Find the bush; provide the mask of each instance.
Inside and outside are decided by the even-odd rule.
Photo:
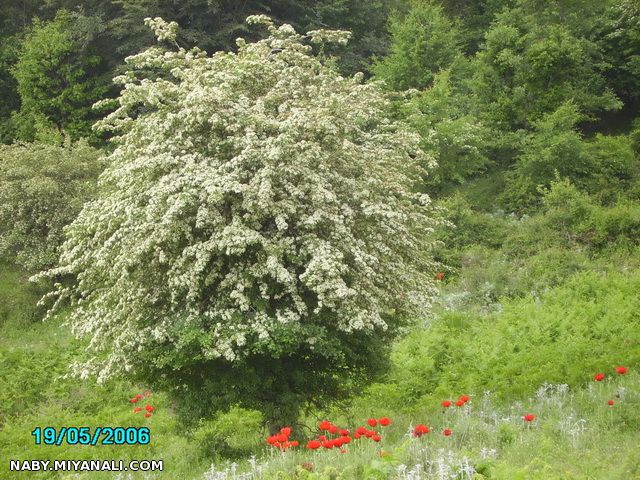
[[[92,351],[75,372],[104,379],[116,374],[137,378],[171,389],[191,415],[204,415],[233,404],[261,411],[272,425],[291,422],[307,402],[333,401],[356,383],[366,381],[384,366],[388,342],[408,320],[429,314],[436,266],[430,255],[434,220],[428,197],[414,192],[422,157],[418,136],[387,117],[390,103],[377,84],[361,84],[361,76],[345,78],[319,60],[289,24],[274,28],[266,17],[253,17],[249,20],[269,23],[270,37],[252,44],[239,39],[239,53],[218,53],[210,57],[199,51],[150,49],[127,60],[132,70],[118,79],[125,84],[118,109],[100,125],[120,132],[109,166],[101,178],[101,196],[88,204],[68,229],[60,266],[46,276],[66,275],[79,280],[52,293],[75,303],[69,321],[78,335],[91,337]],[[177,26],[158,19],[148,21],[161,39],[174,39]],[[346,40],[345,32],[310,31],[311,41]],[[147,79],[150,64],[160,73],[154,82]]]
[[[234,407],[226,412],[220,412],[213,419],[201,421],[199,426],[194,433],[194,440],[205,457],[218,457],[235,458],[246,457],[256,450],[257,446],[264,442],[264,421],[260,412]]]
[[[58,250],[63,241],[63,227],[74,220],[83,205],[94,193],[97,177],[105,164],[99,160],[100,152],[84,142],[73,144],[67,143],[61,146],[42,144],[27,144],[0,146],[0,256],[13,261],[31,271],[35,271],[53,266],[57,262]]]

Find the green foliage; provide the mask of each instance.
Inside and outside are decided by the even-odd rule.
[[[443,71],[435,75],[433,87],[418,95],[402,108],[408,121],[423,137],[422,147],[436,161],[437,166],[431,170],[424,182],[430,190],[436,190],[444,185],[463,183],[466,179],[483,171],[490,163],[485,153],[488,142],[489,131],[479,121],[476,117],[468,112],[465,106],[453,93],[449,71]]]
[[[636,271],[629,274],[588,272],[575,275],[567,283],[544,294],[538,299],[530,297],[502,302],[502,312],[482,317],[470,314],[446,312],[425,331],[416,331],[396,347],[393,358],[396,369],[389,379],[399,386],[407,402],[418,402],[424,395],[434,399],[452,396],[461,391],[479,395],[487,388],[503,399],[532,395],[542,383],[567,383],[574,387],[591,381],[592,372],[608,370],[619,364],[637,365],[640,360],[640,332],[637,328],[638,297],[632,293],[640,286],[640,276]]]
[[[75,139],[92,136],[91,125],[95,116],[92,112],[92,105],[106,94],[106,80],[99,75],[101,60],[95,53],[91,45],[91,40],[99,26],[94,23],[82,22],[83,18],[61,10],[51,22],[44,22],[36,19],[19,52],[17,62],[12,71],[17,83],[17,90],[20,96],[21,108],[14,119],[18,139],[25,141],[32,141],[51,130],[60,135],[65,132]]]
[[[578,186],[588,192],[597,193],[603,199],[615,199],[616,193],[629,188],[631,181],[638,178],[640,171],[640,164],[632,149],[629,139],[623,136],[608,136],[598,135],[590,142],[585,142],[575,127],[581,117],[573,104],[565,104],[552,113],[546,115],[539,121],[535,123],[535,131],[527,140],[513,168],[507,176],[507,186],[501,197],[502,204],[509,210],[521,212],[539,204],[541,197],[540,187],[547,188],[556,177],[568,178]]]
[[[53,266],[57,262],[58,250],[63,241],[63,228],[74,220],[83,205],[94,193],[96,179],[104,165],[99,159],[100,153],[84,142],[73,144],[67,142],[63,147],[44,144],[25,144],[0,146],[0,256],[10,258],[30,271],[36,271]]]
[[[449,67],[458,55],[461,55],[460,38],[457,28],[445,15],[442,8],[427,1],[420,0],[413,3],[411,10],[404,16],[392,20],[390,29],[392,41],[389,54],[374,65],[373,70],[376,77],[385,81],[390,88],[397,90],[405,90],[411,88],[421,89],[431,85],[435,75],[441,70]]]
[[[201,449],[203,455],[209,458],[236,458],[249,456],[264,440],[263,433],[264,420],[260,412],[234,407],[228,411],[218,413],[213,419],[201,421],[193,435],[195,444]]]
[[[606,66],[599,46],[587,36],[588,32],[566,22],[566,18],[576,19],[577,10],[570,9],[571,15],[558,14],[552,4],[528,8],[521,6],[505,10],[497,16],[485,36],[483,47],[473,61],[473,75],[464,82],[466,89],[479,100],[477,107],[482,120],[493,128],[496,135],[504,137],[504,133],[524,128],[528,129],[545,115],[556,111],[567,102],[574,102],[579,113],[592,120],[598,112],[621,108],[621,103],[607,86],[604,74]]]
[[[38,299],[42,294],[33,285],[29,284],[27,276],[21,271],[11,264],[2,261],[0,264],[0,330],[6,326],[10,326],[14,328],[26,328],[40,318],[38,310],[36,306]]]
[[[609,80],[615,92],[621,97],[630,102],[640,99],[640,88],[637,79],[640,74],[640,6],[634,0],[618,0],[613,2],[611,8],[607,9],[605,15],[605,24],[602,28],[603,32],[602,44],[611,68],[608,74]]]

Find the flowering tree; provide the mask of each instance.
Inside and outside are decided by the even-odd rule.
[[[428,314],[436,266],[429,256],[434,216],[427,196],[414,193],[412,187],[425,163],[416,136],[384,116],[389,105],[377,84],[362,84],[362,75],[344,79],[312,54],[312,42],[347,41],[347,31],[314,31],[302,36],[287,24],[276,29],[267,17],[256,16],[247,21],[266,24],[271,36],[254,44],[238,39],[238,53],[219,52],[210,57],[200,50],[151,48],[127,60],[131,70],[116,79],[124,85],[118,108],[97,127],[114,131],[116,147],[101,178],[99,198],[87,204],[68,231],[59,266],[43,275],[67,278],[48,296],[57,297],[53,312],[64,298],[73,304],[70,323],[76,335],[90,337],[90,357],[74,366],[80,377],[95,375],[101,380],[121,373],[172,389],[199,414],[233,403],[262,410],[274,422],[295,418],[302,404],[336,395],[342,385],[354,385],[381,365],[388,340],[406,320]],[[150,18],[147,22],[165,44],[174,43],[178,25]]]

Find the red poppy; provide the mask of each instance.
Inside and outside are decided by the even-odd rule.
[[[465,402],[461,400],[457,400],[459,401],[456,401],[455,405],[458,407],[463,407],[465,404]]]
[[[154,410],[154,408],[150,405],[145,405],[145,407],[144,407],[147,412],[153,412]]]
[[[341,448],[340,453],[347,453],[347,450],[346,449],[342,449]]]
[[[282,434],[277,434],[276,437],[277,441],[281,443],[286,442],[288,439],[287,435],[280,433]]]
[[[368,425],[372,427],[375,427],[377,424],[377,420],[374,418],[369,418],[367,421]]]
[[[378,421],[381,426],[388,426],[391,424],[391,420],[387,417],[383,417],[378,420]]]
[[[316,450],[322,446],[321,442],[315,440],[311,440],[307,443],[306,448],[309,449]]]
[[[322,442],[322,447],[327,449],[331,449],[334,447],[334,443],[331,441],[326,441]]]
[[[608,400],[607,404],[610,406],[613,406],[615,402],[613,401],[615,400]]]
[[[362,435],[360,433],[356,432],[354,435],[354,439],[359,439]]]
[[[330,429],[332,425],[331,422],[325,420],[325,421],[320,422],[319,427],[320,430],[326,431]]]
[[[371,437],[373,441],[378,442],[382,441],[381,440],[381,436],[376,434]]]
[[[342,442],[343,444],[347,444],[351,442],[352,438],[348,436],[344,436],[340,438],[342,438]]]
[[[338,431],[339,430],[337,426],[333,425],[332,424],[328,430],[330,434],[336,434]]]
[[[605,374],[603,373],[598,373],[594,375],[594,380],[596,381],[600,381],[604,380],[605,376]]]
[[[349,430],[345,429],[341,429],[343,430],[340,430],[339,434],[342,436],[348,436],[350,434]]]
[[[282,429],[281,427],[280,433],[288,437],[289,436],[291,435],[292,429],[289,427],[283,427]]]
[[[449,436],[453,434],[451,433],[453,433],[451,429],[450,429],[447,428],[443,430],[442,433],[445,436]]]
[[[297,441],[292,441],[291,444],[292,447],[298,447],[299,445],[299,441],[295,440]]]
[[[459,398],[459,400],[465,402],[465,403],[469,401],[470,401],[470,397],[466,395],[461,395]]]
[[[135,397],[131,399],[130,400],[131,403],[136,403],[138,402],[138,398],[137,397]]]
[[[368,430],[365,427],[361,426],[356,429],[356,433],[360,435],[365,435]]]
[[[145,417],[148,418],[152,416],[153,415],[149,412],[147,412],[146,414],[145,412]]]
[[[527,422],[531,422],[535,420],[536,418],[537,417],[533,414],[527,414],[523,416],[524,421]]]
[[[332,440],[330,440],[333,444],[336,447],[340,448],[343,444],[343,442],[342,437],[339,437]]]
[[[452,404],[452,402],[448,400],[446,400],[441,403],[442,407],[447,408],[449,408]]]
[[[143,395],[139,394],[136,394],[135,397],[136,399],[140,399],[143,398]]]
[[[436,275],[436,279],[440,281],[442,281],[444,277],[444,273],[442,272],[438,272]]]
[[[267,443],[272,444],[270,445],[275,445],[277,442],[278,444],[277,440],[276,435],[271,435],[273,436],[270,436],[266,439]]]
[[[628,370],[626,367],[622,366],[618,366],[617,368],[616,366],[616,372],[621,375],[622,375],[626,374]]]
[[[135,413],[137,413],[141,411],[142,409],[141,407],[137,407],[132,411]]]
[[[415,428],[414,426],[413,435],[415,437],[420,437],[425,434],[429,433],[429,428],[423,424],[418,424]]]
[[[365,434],[366,437],[369,438],[370,438],[377,434],[376,433],[375,431],[367,430]]]

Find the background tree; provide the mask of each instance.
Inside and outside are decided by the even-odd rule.
[[[437,72],[450,66],[456,57],[462,53],[460,36],[456,26],[444,13],[442,8],[427,1],[419,0],[413,3],[412,7],[406,15],[392,19],[390,28],[392,39],[389,55],[382,59],[374,66],[373,70],[377,78],[384,80],[390,87],[396,90],[404,90],[410,88],[425,88],[433,82],[434,76]]]
[[[233,404],[262,410],[273,425],[294,419],[304,404],[325,401],[366,380],[384,364],[388,342],[408,320],[428,314],[436,267],[430,257],[432,220],[427,196],[412,192],[422,160],[417,135],[387,118],[389,104],[376,85],[361,84],[362,75],[346,79],[313,56],[307,42],[346,41],[347,32],[315,31],[304,37],[287,24],[279,28],[269,25],[270,37],[256,43],[238,42],[239,53],[218,53],[210,57],[197,49],[170,51],[155,47],[129,59],[130,71],[119,79],[125,85],[116,111],[101,124],[119,133],[97,199],[87,204],[69,230],[59,266],[47,275],[70,277],[55,295],[73,300],[70,320],[76,335],[92,337],[92,356],[76,368],[80,376],[95,374],[101,380],[115,374],[125,374],[171,390],[197,416]],[[149,19],[160,40],[174,40],[178,25]],[[147,80],[149,66],[165,74]],[[253,21],[267,22],[266,17],[252,17]]]
[[[21,104],[19,112],[15,120],[19,138],[23,140],[34,140],[38,129],[45,130],[52,129],[60,133],[66,132],[74,139],[91,136],[91,125],[96,117],[92,110],[92,105],[106,93],[106,79],[99,75],[101,60],[91,47],[91,41],[101,27],[95,21],[60,10],[52,22],[44,22],[36,20],[22,47],[18,57],[18,61],[13,69]]]

